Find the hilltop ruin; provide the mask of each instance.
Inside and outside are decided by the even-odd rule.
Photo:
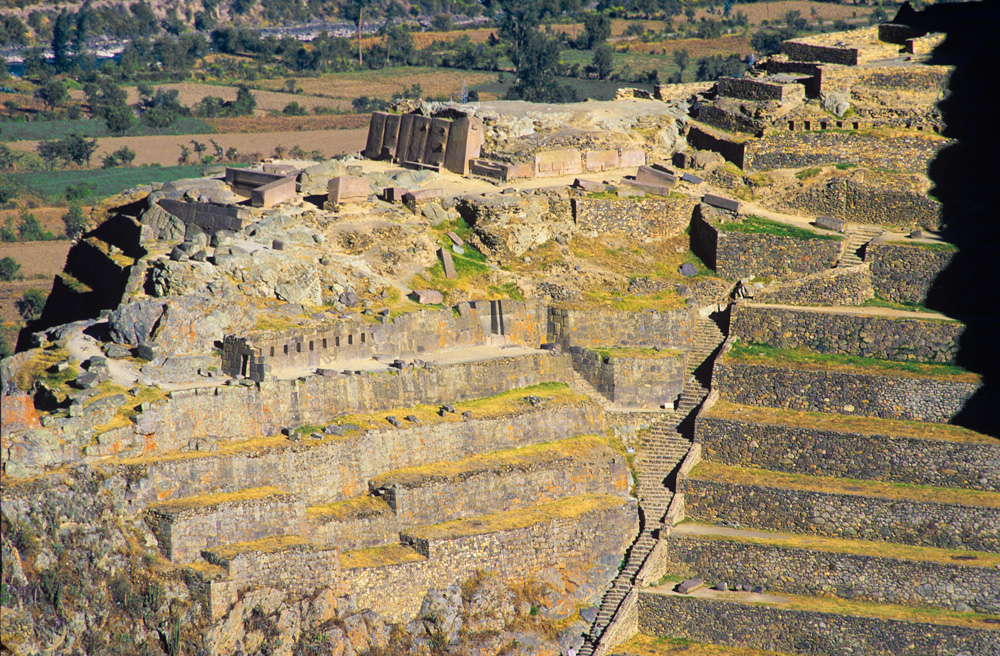
[[[996,237],[955,208],[935,163],[957,146],[944,100],[961,82],[962,60],[941,55],[953,37],[930,29],[928,15],[902,12],[893,24],[796,40],[743,76],[560,107],[521,103],[427,104],[373,114],[365,153],[319,164],[291,161],[133,190],[100,209],[90,230],[75,244],[28,348],[3,362],[3,646],[25,655],[58,643],[57,651],[232,654],[423,653],[429,648],[510,653],[630,654],[660,637],[791,653],[999,654],[1000,448],[995,409],[995,307],[982,308],[974,280],[990,280]]]

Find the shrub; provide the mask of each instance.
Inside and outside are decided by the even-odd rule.
[[[15,302],[15,306],[22,319],[28,322],[38,319],[41,315],[46,302],[47,297],[46,293],[39,289],[29,289]]]
[[[5,257],[0,260],[0,281],[11,281],[20,277],[19,273],[21,266],[17,261],[10,257]]]
[[[83,233],[86,220],[83,214],[82,209],[79,204],[71,203],[66,213],[62,216],[62,220],[65,226],[66,235],[72,239],[77,237]]]

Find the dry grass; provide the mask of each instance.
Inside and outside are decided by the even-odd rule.
[[[535,395],[547,399],[541,410],[560,406],[590,403],[589,398],[573,391],[564,383],[544,383],[539,385],[510,390],[491,397],[455,403],[456,413],[448,413],[444,418],[437,414],[437,406],[420,405],[409,408],[392,409],[376,413],[344,415],[337,418],[331,425],[353,424],[359,426],[358,430],[348,431],[347,436],[325,436],[323,440],[305,440],[291,443],[284,435],[265,436],[219,445],[216,451],[210,452],[194,451],[152,455],[108,461],[116,465],[141,465],[190,459],[226,457],[283,448],[315,448],[329,442],[343,440],[371,429],[396,429],[384,419],[391,414],[401,418],[413,413],[423,425],[465,421],[460,414],[466,410],[472,411],[474,420],[533,410],[524,397]]]
[[[408,86],[415,84],[419,85],[424,97],[456,95],[461,91],[463,79],[468,87],[485,82],[493,82],[496,78],[496,73],[414,67],[393,67],[376,70],[327,74],[315,77],[294,78],[304,94],[294,96],[289,99],[298,99],[304,96],[321,96],[325,98],[352,100],[361,96],[377,97],[388,100]],[[284,79],[260,82],[262,86],[274,89],[284,88]]]
[[[727,541],[788,548],[801,549],[876,557],[910,560],[950,565],[958,565],[976,567],[1000,567],[1000,554],[905,545],[896,543],[874,542],[855,539],[830,538],[799,534],[792,534],[755,530],[754,533],[772,533],[770,537],[753,537],[738,535],[697,534],[692,536],[700,540]]]
[[[749,37],[741,35],[730,35],[712,39],[673,39],[665,41],[651,42],[630,41],[626,44],[630,53],[640,53],[652,56],[659,56],[672,57],[674,52],[680,50],[687,50],[691,58],[692,62],[699,58],[718,54],[724,56],[735,54],[745,57],[752,51]]]
[[[1000,625],[996,624],[997,615],[991,615],[926,608],[917,608],[867,602],[849,601],[833,597],[827,598],[781,595],[790,598],[790,603],[781,605],[782,609],[864,616],[883,619],[940,624],[996,631],[1000,631]]]
[[[407,488],[460,478],[479,472],[506,471],[542,466],[568,459],[578,460],[609,452],[618,440],[594,436],[580,436],[559,441],[527,446],[475,456],[456,461],[444,461],[387,472],[374,477],[370,483],[376,487],[389,484]]]
[[[96,163],[105,155],[126,146],[136,152],[135,166],[148,165],[172,166],[177,164],[181,156],[181,145],[191,147],[191,139],[209,145],[209,139],[213,139],[225,150],[236,148],[238,152],[245,155],[256,153],[268,158],[279,145],[287,150],[298,146],[307,152],[318,150],[329,158],[346,153],[356,153],[364,148],[367,135],[367,127],[353,129],[285,131],[206,135],[175,135],[98,138],[98,148],[93,158]],[[38,142],[21,141],[11,145],[13,150],[34,152]]]
[[[254,133],[354,129],[367,128],[370,115],[350,114],[345,115],[285,116],[247,117],[240,117],[205,119],[205,121],[219,133]]]
[[[740,405],[719,401],[706,413],[708,417],[722,419],[747,421],[764,424],[821,430],[845,431],[867,435],[881,435],[993,445],[998,443],[997,439],[959,426],[923,422],[848,416],[814,412],[805,412]]]
[[[455,539],[480,534],[486,534],[514,530],[555,519],[571,519],[595,511],[609,510],[625,503],[622,498],[608,495],[591,494],[565,498],[558,501],[529,508],[464,519],[433,525],[420,527],[407,531],[407,535],[420,539],[431,540]]]
[[[685,656],[788,656],[785,652],[766,651],[748,648],[698,643],[686,639],[656,637],[638,634],[627,641],[611,649],[610,654],[614,656],[664,656],[678,654]]]
[[[178,514],[186,511],[217,506],[225,504],[252,501],[261,501],[271,499],[287,498],[291,496],[288,492],[269,486],[250,488],[239,491],[192,496],[150,505],[150,509],[167,514]]]
[[[334,424],[353,424],[359,426],[362,430],[395,428],[384,419],[388,416],[404,417],[411,414],[417,418],[421,425],[429,425],[465,421],[460,415],[465,411],[471,411],[473,419],[483,419],[529,411],[532,407],[524,398],[534,395],[547,399],[541,408],[548,409],[559,406],[580,404],[589,401],[586,396],[576,393],[563,383],[544,383],[539,385],[510,390],[491,397],[455,403],[456,413],[447,413],[443,417],[438,414],[438,406],[420,405],[408,408],[400,408],[366,414],[351,414],[338,417]]]
[[[646,359],[658,359],[682,357],[684,352],[673,349],[659,349],[639,347],[612,347],[610,348],[603,348],[589,349],[604,357],[616,358],[614,357]]]
[[[1000,493],[895,483],[890,483],[783,473],[754,468],[730,467],[702,460],[691,472],[691,478],[740,485],[759,486],[826,493],[900,500],[924,503],[928,502],[983,507],[1000,508]]]
[[[340,556],[342,569],[369,568],[382,567],[422,561],[427,558],[410,547],[402,545],[385,545],[343,552]]]
[[[338,502],[306,508],[307,517],[311,520],[323,522],[340,522],[362,518],[391,514],[391,509],[387,503],[379,497],[365,495]]]
[[[55,346],[44,349],[36,350],[29,360],[14,374],[13,379],[20,389],[30,389],[35,381],[43,381],[55,388],[64,388],[67,382],[74,379],[78,374],[77,368],[71,365],[65,372],[52,372],[48,370],[57,363],[68,360],[69,354],[67,350]]]
[[[230,560],[243,553],[275,553],[291,548],[300,548],[317,549],[315,544],[297,535],[285,535],[257,540],[235,543],[209,549],[213,555],[222,560]]]

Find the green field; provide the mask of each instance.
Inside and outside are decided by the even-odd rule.
[[[179,179],[201,177],[205,168],[202,164],[164,167],[130,167],[103,169],[57,171],[45,172],[27,172],[10,175],[6,177],[17,186],[49,199],[60,199],[65,195],[68,188],[86,185],[91,192],[87,199],[101,199],[124,191],[136,186],[158,182],[167,182]]]
[[[214,134],[213,128],[199,118],[185,117],[177,120],[171,126],[158,130],[138,123],[123,134],[111,134],[103,120],[89,119],[18,122],[12,121],[0,122],[0,141],[9,142],[26,140],[31,141],[60,139],[75,134],[88,138],[98,138],[114,136],[147,136],[160,134],[165,135]]]

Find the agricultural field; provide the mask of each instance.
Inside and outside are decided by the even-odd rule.
[[[350,72],[321,75],[316,77],[294,77],[299,88],[303,90],[303,95],[296,95],[295,99],[312,96],[349,101],[364,95],[388,100],[411,85],[419,85],[424,97],[446,97],[460,94],[463,80],[469,89],[481,83],[495,81],[498,74],[490,72],[420,67],[392,67],[377,70]],[[284,88],[284,80],[259,81],[260,86],[273,89]]]
[[[97,199],[109,196],[139,185],[201,176],[204,167],[200,165],[187,165],[185,166],[143,167],[139,166],[105,169],[86,169],[53,171],[41,173],[33,172],[11,174],[6,177],[16,185],[26,188],[38,195],[50,199],[62,199],[68,188],[89,189],[88,199]]]
[[[126,146],[136,152],[134,167],[122,169],[61,171],[54,174],[66,174],[72,176],[103,175],[107,172],[137,170],[145,165],[158,165],[164,171],[177,165],[182,155],[182,146],[192,147],[192,141],[203,143],[213,151],[208,139],[213,139],[225,150],[235,148],[242,155],[258,154],[262,157],[270,157],[278,146],[288,151],[298,146],[307,152],[318,150],[328,157],[359,151],[364,148],[367,131],[367,122],[364,127],[347,129],[293,130],[282,131],[207,135],[123,137],[104,138],[98,140],[98,148],[93,158],[98,163],[102,156]],[[34,142],[23,141],[11,144],[12,150],[34,151],[36,146]],[[15,174],[17,175],[50,177],[52,173]]]
[[[0,141],[9,142],[26,140],[31,141],[60,139],[76,134],[86,138],[100,138],[113,136],[102,119],[79,119],[21,122],[0,122]],[[141,136],[162,134],[173,135],[195,135],[210,134],[214,132],[212,127],[200,119],[189,117],[183,117],[176,120],[171,126],[157,130],[151,127],[137,123],[121,136]]]

